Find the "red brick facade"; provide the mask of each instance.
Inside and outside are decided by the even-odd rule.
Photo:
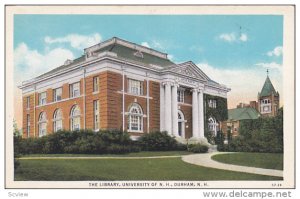
[[[122,111],[123,95],[122,91],[123,87],[122,82],[122,74],[117,73],[110,71],[106,71],[85,77],[80,80],[80,96],[76,98],[69,98],[70,94],[70,88],[69,84],[63,84],[62,89],[62,100],[57,102],[53,102],[53,88],[46,89],[47,97],[46,105],[39,106],[39,93],[32,94],[23,96],[23,137],[27,137],[27,114],[30,114],[30,137],[37,137],[39,130],[38,122],[40,113],[45,111],[47,118],[47,133],[52,133],[54,130],[53,118],[55,110],[61,109],[63,116],[62,122],[63,128],[69,130],[70,128],[70,116],[71,110],[74,105],[78,105],[80,109],[80,128],[94,129],[93,101],[99,100],[99,123],[100,129],[123,129],[123,118]],[[143,95],[140,96],[128,94],[128,78],[125,74],[124,79],[125,97],[124,101],[125,117],[124,130],[128,129],[128,116],[126,113],[132,103],[136,103],[141,106],[143,113],[143,133],[155,131],[160,129],[160,83],[155,81],[149,80],[149,100],[147,98],[147,80],[142,81],[143,87]],[[183,113],[186,121],[185,126],[185,137],[187,138],[192,137],[192,96],[190,91],[186,90],[185,95],[184,103],[179,103],[179,108]],[[98,91],[94,92],[94,88],[93,78],[99,77],[99,86]],[[27,110],[27,97],[30,96],[30,106]],[[147,104],[149,102],[149,115],[147,112]],[[131,135],[141,135],[141,133],[131,133]],[[148,128],[148,114],[149,116],[149,131]]]

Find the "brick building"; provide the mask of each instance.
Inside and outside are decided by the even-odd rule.
[[[171,135],[186,139],[191,138],[200,139],[204,138],[204,107],[203,94],[226,98],[227,93],[230,89],[213,81],[191,61],[178,64],[174,63],[168,59],[167,54],[114,37],[108,40],[85,49],[82,56],[74,60],[67,60],[63,65],[30,80],[23,82],[21,86],[23,97],[23,137],[37,137],[63,129],[75,130],[80,129],[118,129],[128,131],[134,140],[143,133],[148,133],[155,130],[166,130]]]
[[[258,93],[257,109],[261,114],[263,116],[272,117],[277,115],[280,103],[280,100],[278,91],[276,91],[268,75],[263,86],[261,92]]]

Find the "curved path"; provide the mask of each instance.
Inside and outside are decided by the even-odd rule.
[[[239,172],[250,173],[255,174],[272,176],[283,177],[283,171],[281,170],[267,169],[252,167],[235,165],[222,163],[212,160],[211,157],[217,154],[221,154],[234,153],[232,152],[212,152],[214,153],[195,154],[182,156],[182,160],[188,163],[201,166],[213,168],[218,169],[234,171]]]

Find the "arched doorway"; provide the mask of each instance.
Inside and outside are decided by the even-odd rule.
[[[180,110],[178,110],[178,135],[183,138],[185,138],[185,122],[187,121],[185,121],[183,112]]]

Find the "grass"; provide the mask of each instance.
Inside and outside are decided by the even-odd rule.
[[[276,177],[259,175],[228,171],[209,168],[193,165],[184,162],[179,158],[165,158],[161,159],[133,159],[129,160],[119,159],[92,159],[86,160],[78,159],[66,160],[62,159],[46,160],[20,160],[20,166],[15,173],[15,181],[73,181],[96,180],[147,180],[197,180],[201,181],[218,180],[282,180],[282,178]]]
[[[185,151],[161,151],[157,152],[155,151],[141,151],[143,152],[139,152],[124,154],[36,154],[24,155],[21,157],[142,157],[161,156],[175,156],[192,154],[191,152]]]
[[[220,154],[212,156],[212,159],[223,163],[238,165],[254,167],[261,168],[272,169],[283,170],[283,154],[279,153],[235,153],[231,154]]]

